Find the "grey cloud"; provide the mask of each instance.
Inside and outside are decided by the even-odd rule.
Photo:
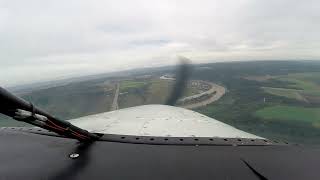
[[[151,40],[145,39],[147,40],[137,40],[130,42],[131,45],[136,46],[161,46],[167,44],[171,42],[170,40],[160,39],[149,39]]]
[[[175,0],[165,0],[161,1],[145,0],[132,1],[128,0],[107,1],[93,0],[89,1],[85,0],[56,1],[42,0],[21,1],[11,0],[0,0],[0,84],[8,86],[17,84],[56,78],[62,76],[71,76],[139,67],[146,65],[158,65],[173,64],[176,56],[181,55],[187,56],[195,62],[265,59],[319,59],[320,37],[318,33],[320,29],[320,14],[318,10],[320,2],[316,0],[301,1],[297,0],[202,0],[198,1],[188,0],[181,1]],[[40,73],[32,73],[38,69]]]

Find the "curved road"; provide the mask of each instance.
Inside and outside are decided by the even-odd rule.
[[[213,94],[213,96],[203,101],[198,102],[191,104],[180,106],[180,107],[189,109],[193,109],[208,105],[209,104],[214,102],[221,98],[225,93],[226,92],[225,88],[221,86],[214,83],[209,82],[205,81],[201,81],[204,82],[207,84],[211,85],[211,88],[208,90],[199,94],[194,95],[183,98],[184,99],[197,98],[202,95],[205,94]],[[111,111],[118,110],[119,108],[118,104],[118,100],[120,84],[118,82],[115,86],[115,93],[112,105],[110,109]],[[215,94],[212,93],[216,92],[215,93]]]
[[[219,99],[226,93],[226,89],[222,86],[210,82],[204,81],[206,83],[211,85],[211,89],[200,94],[206,94],[204,93],[211,94],[215,92],[216,92],[213,96],[206,100],[191,104],[180,106],[181,107],[189,109],[193,109],[208,105],[208,104],[213,103],[213,102],[218,100]],[[183,99],[189,98],[194,96],[195,98],[199,96],[198,94],[196,95],[190,96]]]

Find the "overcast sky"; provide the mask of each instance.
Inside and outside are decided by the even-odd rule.
[[[194,63],[223,61],[246,60],[270,60],[304,59],[315,60],[320,59],[320,0],[191,0],[182,0],[178,1],[170,0],[104,0],[0,0],[0,86],[9,86],[43,80],[121,70],[132,68],[175,64],[178,55],[190,58]]]

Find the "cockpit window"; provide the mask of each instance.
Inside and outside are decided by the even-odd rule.
[[[224,1],[215,0],[193,1],[156,1],[144,0],[132,1],[128,0],[114,1],[67,1],[62,3],[58,1],[38,0],[21,2],[3,0],[0,5],[0,86],[53,116],[64,121],[69,121],[89,131],[101,133],[122,133],[128,135],[151,136],[188,136],[229,137],[241,136],[228,131],[221,131],[221,123],[253,136],[305,144],[320,144],[320,73],[319,34],[320,26],[318,22],[320,2],[311,0],[303,1],[262,1],[258,0]],[[0,127],[31,125],[12,120],[6,116],[0,114]],[[166,109],[161,105],[175,106],[178,110]],[[130,109],[129,117],[126,110],[134,107],[138,109]],[[207,128],[216,123],[215,129]],[[1,108],[7,107],[2,103]]]

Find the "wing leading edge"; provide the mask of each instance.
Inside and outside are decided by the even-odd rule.
[[[177,107],[162,105],[143,105],[109,112],[92,115],[70,120],[71,123],[79,127],[95,133],[131,135],[142,136],[157,136],[180,137],[210,137],[233,138],[251,138],[264,139],[260,137],[240,130],[214,119],[193,111]]]

